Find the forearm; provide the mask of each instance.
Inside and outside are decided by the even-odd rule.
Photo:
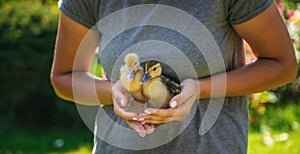
[[[253,93],[259,92],[280,86],[292,81],[296,75],[296,67],[293,65],[289,66],[289,65],[282,62],[271,59],[260,59],[252,63],[244,66],[238,69],[227,72],[224,76],[224,74],[215,75],[210,78],[200,79],[199,78],[198,83],[200,90],[199,98],[204,98],[225,96],[236,96],[245,95]],[[224,83],[226,84],[225,87],[225,93],[223,87],[213,87],[211,82],[216,82],[215,86],[216,85]],[[223,77],[226,76],[226,78]]]
[[[112,84],[111,82],[107,80],[103,80],[94,76],[87,72],[72,72],[74,73],[69,73],[52,75],[51,80],[53,86],[57,95],[62,98],[71,101],[81,104],[90,105],[108,105],[112,104],[112,97],[111,90]]]

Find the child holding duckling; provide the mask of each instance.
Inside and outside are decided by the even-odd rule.
[[[55,51],[51,74],[51,81],[58,96],[62,98],[82,104],[95,105],[103,105],[96,116],[94,153],[215,153],[247,153],[247,136],[248,128],[247,95],[253,93],[277,87],[292,81],[295,77],[297,72],[297,66],[293,47],[285,26],[273,0],[232,0],[224,1],[212,0],[208,1],[198,0],[184,1],[180,0],[168,1],[139,1],[61,0],[60,5],[61,12]],[[147,108],[141,115],[123,109],[129,102],[129,93],[122,85],[119,79],[119,74],[114,72],[114,66],[118,72],[121,65],[117,59],[123,59],[128,48],[144,49],[146,43],[153,44],[139,57],[144,61],[149,58],[167,61],[179,72],[182,89],[181,93],[172,97],[169,104],[172,108],[162,109]],[[207,56],[197,47],[197,43],[205,42],[209,37],[203,38],[204,31],[192,29],[194,18],[208,30],[220,50],[222,59],[216,60],[217,54]],[[204,134],[199,133],[203,121],[206,111],[210,109],[209,100],[220,97],[224,98],[224,104],[212,125]],[[90,65],[96,46],[100,48],[99,57],[102,65],[110,81],[98,78],[89,73]],[[253,50],[257,60],[250,64],[245,64],[242,39],[246,40]],[[188,64],[180,60],[181,56],[174,56],[166,49],[179,50],[184,54],[195,69],[196,76],[187,68]],[[166,69],[163,73],[170,78],[176,78],[176,72],[170,72]],[[122,128],[129,126],[144,138],[139,138],[130,130]],[[226,84],[224,93],[222,86],[218,87],[223,80]],[[209,50],[213,48],[214,43],[210,43],[205,49]],[[114,122],[105,119],[107,114]],[[155,129],[154,124],[162,124]],[[221,67],[220,63],[224,63],[225,69]],[[93,27],[99,21],[97,28]],[[164,16],[168,13],[172,16]],[[215,103],[212,107],[219,105]]]

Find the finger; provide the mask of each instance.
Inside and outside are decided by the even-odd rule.
[[[141,114],[137,116],[139,117],[138,121],[140,121],[144,123],[146,122],[144,121],[149,121],[150,119],[150,122],[155,121],[157,121],[154,123],[162,123],[170,121],[174,116],[178,109],[179,108],[171,109],[154,109],[148,108],[150,109],[146,109],[146,112],[149,114]],[[154,110],[156,112],[152,112],[150,115],[150,110]]]
[[[147,108],[147,110],[146,108],[144,112],[147,114],[141,114],[142,117],[143,115],[145,116],[149,115],[148,116],[152,115],[164,117],[171,117],[176,113],[176,109],[171,108],[165,109],[161,109]]]
[[[183,86],[183,90],[182,88],[181,94],[180,92],[179,94],[174,96],[170,101],[169,104],[171,108],[173,108],[177,107],[189,99],[194,96],[194,93],[190,91],[190,90],[187,86]]]
[[[143,121],[148,120],[159,121],[163,122],[175,120],[182,121],[180,120],[184,118],[182,117],[186,117],[189,113],[194,101],[194,99],[188,99],[187,101],[176,108],[162,109],[155,109],[149,108],[144,111],[148,114],[143,114],[139,115],[139,119],[144,119],[140,121]]]
[[[181,108],[178,110],[184,111],[182,113],[178,112],[180,113],[177,113],[182,115],[183,114],[189,113],[192,107],[196,100],[195,96],[193,96],[193,97],[185,101],[186,102],[182,104],[177,108]]]
[[[137,114],[133,112],[126,111],[125,109],[121,107],[116,103],[115,105],[114,103],[114,112],[117,116],[121,117],[126,120],[137,120],[138,118],[137,119]]]
[[[129,95],[125,92],[121,92],[117,90],[113,92],[113,98],[115,102],[122,106],[126,106],[128,103],[129,99]]]
[[[155,128],[153,124],[147,123],[143,125],[145,129],[147,134],[150,134],[154,132],[154,128]]]
[[[162,123],[163,122],[167,122],[171,120],[172,119],[174,118],[172,117],[165,117],[155,116],[151,115],[151,116],[144,117],[146,118],[142,121],[139,121],[143,123],[143,124],[146,123],[151,123],[153,121],[160,121]]]
[[[185,104],[182,104],[185,106],[183,107],[180,106],[181,109],[180,110],[178,109],[176,113],[173,115],[170,114],[169,116],[165,116],[163,117],[159,115],[143,115],[143,118],[140,118],[144,120],[137,120],[142,122],[144,123],[148,123],[150,121],[151,124],[153,120],[154,121],[160,121],[161,123],[166,122],[172,121],[174,120],[179,121],[183,121],[180,119],[182,119],[188,115],[190,110],[190,106],[189,106]]]
[[[129,98],[129,92],[127,92],[121,84],[120,81],[117,81],[113,87],[112,89],[113,99],[122,106],[126,106],[128,104]]]
[[[187,100],[186,99],[185,103],[184,103],[179,106],[178,105],[178,109],[174,116],[169,120],[172,121],[184,121],[186,118],[190,113],[190,111],[195,101],[196,100],[191,98]]]
[[[141,137],[145,137],[147,133],[145,128],[144,127],[140,122],[136,121],[128,120],[130,121],[126,121],[130,128],[137,132]]]
[[[161,124],[173,121],[184,121],[186,118],[188,114],[180,114],[182,115],[178,115],[171,117],[165,118],[161,118],[158,116],[153,116],[150,118],[146,119],[143,121],[140,122],[143,124],[148,124],[146,123],[157,124]]]
[[[128,99],[126,97],[124,98],[117,98],[113,97],[113,102],[114,106],[115,104],[119,106],[120,107],[126,107],[128,103]]]
[[[153,120],[146,120],[141,123],[143,124],[163,124],[169,122],[169,121]]]
[[[181,94],[177,94],[179,95],[176,95],[170,100],[169,105],[171,108],[174,108],[180,105],[181,103]]]

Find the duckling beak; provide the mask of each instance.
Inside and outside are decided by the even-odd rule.
[[[135,73],[133,69],[129,69],[128,72],[128,73],[127,77],[128,81],[132,81],[134,79]]]
[[[144,73],[144,74],[141,79],[140,82],[140,83],[144,83],[151,79],[151,74],[150,76],[149,72],[148,72]]]

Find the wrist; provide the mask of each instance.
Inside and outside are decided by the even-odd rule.
[[[209,83],[210,79],[209,78],[205,78],[203,79],[199,79],[197,80],[198,94],[198,98],[200,99],[209,98],[211,97],[210,88],[210,81]]]

